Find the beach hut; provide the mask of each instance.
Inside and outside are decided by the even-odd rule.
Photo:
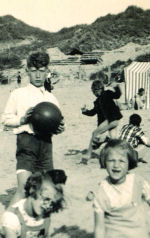
[[[126,103],[129,103],[130,99],[132,99],[138,91],[139,88],[143,88],[145,89],[146,101],[145,109],[149,109],[150,107],[150,62],[132,62],[129,66],[124,69],[125,77],[125,97]]]

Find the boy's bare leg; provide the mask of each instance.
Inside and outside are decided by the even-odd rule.
[[[92,137],[91,137],[88,149],[86,153],[83,157],[82,159],[82,163],[87,164],[89,159],[91,158],[92,152],[93,136],[92,134]]]
[[[92,151],[93,140],[98,136],[101,134],[106,133],[104,132],[109,131],[110,137],[113,138],[113,133],[116,134],[117,132],[117,130],[115,130],[118,125],[118,120],[114,121],[110,123],[109,124],[107,120],[105,120],[105,121],[101,123],[93,133],[90,142],[87,153],[86,153],[82,159],[82,163],[83,163],[87,164],[89,159],[91,159]]]
[[[106,119],[105,121],[101,123],[98,127],[95,132],[97,135],[102,134],[107,131],[109,131],[117,127],[118,126],[118,122],[120,121],[116,120],[109,123]]]
[[[28,178],[32,173],[28,171],[25,171],[24,169],[24,171],[17,174],[17,176],[18,186],[15,194],[10,202],[9,207],[20,200],[21,198],[22,200],[25,196],[24,189],[24,187]]]
[[[116,125],[117,126],[109,130],[109,135],[111,139],[117,139],[118,137],[118,125],[117,121],[115,121]],[[114,126],[114,123],[113,124]]]
[[[109,130],[110,126],[107,120],[105,120],[105,121],[101,123],[99,127],[95,128],[97,129],[93,131],[91,139],[89,145],[87,152],[83,157],[82,159],[82,163],[83,163],[87,164],[88,162],[89,159],[90,161],[92,154],[93,145],[93,141],[98,135],[102,134],[108,130]]]

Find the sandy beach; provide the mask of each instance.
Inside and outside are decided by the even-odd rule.
[[[96,127],[96,117],[86,117],[81,114],[81,108],[85,103],[89,108],[92,107],[94,97],[90,91],[91,81],[72,80],[60,81],[56,84],[53,92],[60,102],[63,115],[64,115],[66,127],[65,132],[59,135],[53,137],[53,144],[54,164],[55,168],[59,168],[64,169],[68,177],[67,183],[65,189],[68,205],[66,209],[58,214],[52,215],[52,237],[59,238],[57,237],[86,238],[93,238],[93,216],[92,203],[85,200],[87,193],[91,190],[96,191],[98,184],[106,175],[106,170],[100,169],[97,157],[99,152],[95,151],[96,155],[91,160],[87,166],[80,163],[84,151],[88,146],[92,130]],[[9,202],[17,184],[15,167],[16,165],[15,155],[16,143],[16,136],[10,131],[3,131],[1,126],[0,139],[0,215],[2,213]],[[145,164],[139,163],[139,166],[133,172],[140,174],[150,182],[150,149],[145,147],[139,152],[141,157],[149,163]],[[0,96],[1,100],[0,109],[0,114],[2,114],[8,97],[11,90],[15,87],[15,83],[13,82],[9,85],[1,85],[0,90]],[[148,136],[150,133],[150,110],[144,110],[139,112],[143,120],[141,125]],[[128,123],[128,117],[135,111],[129,110],[122,110],[123,118],[120,123],[119,130],[123,124]],[[25,80],[22,84],[26,84]],[[148,213],[150,212],[147,208]]]

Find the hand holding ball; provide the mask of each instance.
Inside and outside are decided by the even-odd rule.
[[[38,104],[34,107],[30,120],[31,125],[32,124],[35,134],[44,135],[50,135],[56,133],[62,119],[62,115],[60,110],[55,104],[48,102],[42,102]]]

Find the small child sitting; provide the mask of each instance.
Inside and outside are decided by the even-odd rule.
[[[135,149],[135,151],[139,151],[140,149],[140,145],[144,145],[148,147],[150,146],[150,142],[148,137],[145,134],[140,126],[142,119],[140,115],[136,114],[132,114],[129,119],[129,124],[127,124],[122,127],[120,135],[120,139],[125,140]],[[141,158],[137,158],[139,162],[147,163],[146,161]],[[137,153],[137,157],[138,157],[138,152]]]
[[[142,129],[140,126],[142,119],[140,115],[136,114],[132,114],[129,119],[129,124],[124,125],[121,130],[121,132],[120,139],[125,140],[134,148],[137,148],[139,144],[143,144],[147,146],[150,146],[150,142],[148,137],[146,137]]]
[[[150,142],[148,137],[145,134],[140,126],[142,119],[140,115],[136,114],[132,114],[129,119],[129,124],[124,125],[121,130],[120,137],[120,139],[125,140],[129,143],[132,147],[133,148],[138,151],[139,149],[139,145],[144,145],[149,147],[150,146]]]
[[[133,107],[135,110],[144,109],[145,109],[145,105],[146,101],[145,92],[144,88],[139,88],[138,92],[130,101],[132,109]]]
[[[129,173],[129,171],[137,166],[137,161],[134,156],[132,147],[125,141],[117,139],[113,139],[108,142],[102,150],[100,156],[100,163],[101,167],[106,168],[108,175],[104,180],[100,183],[98,193],[95,195],[93,204],[94,208],[95,223],[94,228],[94,237],[97,238],[137,238],[137,237],[148,238],[148,233],[146,225],[146,210],[144,210],[143,201],[147,202],[148,205],[150,205],[150,186],[147,181],[143,178],[133,173]]]

